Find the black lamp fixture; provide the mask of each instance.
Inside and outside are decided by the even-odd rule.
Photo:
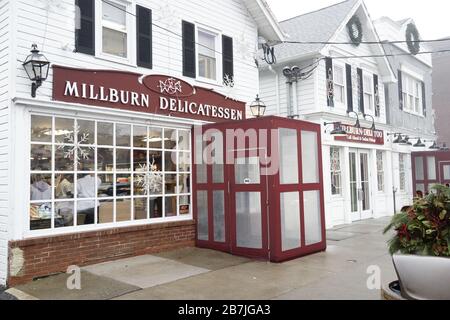
[[[438,146],[436,141],[434,141],[432,145],[431,145],[429,149],[432,150],[440,150],[440,147]]]
[[[416,144],[413,145],[413,147],[418,148],[422,148],[427,146],[422,142],[421,138],[418,138],[418,142],[417,140]]]
[[[360,120],[359,115],[358,113],[354,111],[351,111],[347,113],[348,115],[352,114],[356,115],[357,120],[355,124],[356,129],[357,128],[361,128]]]
[[[402,145],[408,146],[412,146],[412,143],[408,140],[410,140],[409,136],[405,136],[401,142],[399,143]]]
[[[250,108],[252,115],[257,118],[263,117],[265,113],[266,109],[266,106],[260,99],[258,94],[255,101],[251,103]]]
[[[403,138],[401,134],[395,134],[394,137],[396,137],[393,142],[395,144],[400,144],[404,141]]]
[[[443,146],[439,149],[442,151],[449,151],[450,149],[448,148],[446,143],[443,143]]]
[[[365,119],[369,117],[370,117],[372,121],[372,125],[370,129],[373,131],[375,131],[376,130],[375,119],[374,117],[368,114],[363,114],[364,118]]]
[[[32,47],[31,54],[28,56],[23,64],[23,66],[29,78],[32,82],[32,90],[31,95],[35,99],[37,90],[48,77],[50,63],[44,55],[37,49],[37,45],[33,43]]]
[[[331,135],[335,137],[345,137],[347,136],[347,132],[343,129],[342,124],[341,122],[325,122],[324,125],[325,127],[330,125],[334,125],[334,129],[330,132]]]

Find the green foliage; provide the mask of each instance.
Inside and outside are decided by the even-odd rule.
[[[433,256],[450,257],[450,188],[440,185],[433,187],[434,192],[424,198],[418,198],[414,200],[414,204],[404,211],[394,216],[390,224],[385,228],[384,233],[394,231],[395,235],[388,243],[390,253],[394,254],[399,252],[403,254],[411,254]]]

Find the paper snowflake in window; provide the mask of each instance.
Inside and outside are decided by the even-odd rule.
[[[239,56],[242,60],[246,61],[257,58],[257,51],[254,43],[249,42],[246,38],[244,32],[242,32],[238,39],[236,41],[236,54],[238,58]]]
[[[64,9],[64,5],[63,1],[59,0],[41,0],[46,10],[49,11],[59,12],[59,10]]]
[[[79,165],[81,160],[90,160],[90,155],[89,151],[95,149],[86,145],[89,141],[90,134],[87,132],[82,133],[75,142],[75,136],[80,132],[80,126],[74,126],[72,132],[64,133],[64,141],[56,141],[56,143],[60,145],[56,148],[59,150],[63,150],[64,159],[74,160],[76,164]]]
[[[159,85],[158,88],[160,88],[160,92],[162,93],[166,93],[165,92],[171,95],[173,95],[177,93],[182,93],[182,88],[181,81],[177,80],[173,78],[168,78],[167,80],[163,81],[159,81]]]
[[[159,13],[154,21],[159,23],[157,24],[160,25],[169,29],[176,27],[178,23],[177,13],[172,4],[167,3],[163,5],[160,5],[157,11]]]
[[[154,163],[153,163],[150,171],[147,165],[140,164],[138,171],[141,173],[136,174],[134,182],[136,187],[144,189],[144,194],[147,195],[150,191],[150,194],[158,194],[162,192],[163,180],[163,174],[155,169]]]

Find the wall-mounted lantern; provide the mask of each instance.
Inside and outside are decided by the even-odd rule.
[[[347,132],[342,128],[342,123],[340,122],[325,122],[324,125],[326,127],[330,125],[334,125],[334,129],[330,132],[331,135],[335,137],[345,137],[347,136]],[[326,134],[326,131],[325,132]]]
[[[252,115],[257,118],[263,117],[265,113],[266,109],[266,106],[260,99],[258,94],[255,101],[251,103],[250,108]]]
[[[36,44],[33,44],[32,47],[31,54],[28,56],[23,64],[23,66],[29,78],[32,82],[32,90],[31,95],[35,99],[37,90],[48,77],[50,63],[44,55],[40,53],[38,49]]]

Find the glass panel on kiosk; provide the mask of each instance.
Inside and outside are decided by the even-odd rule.
[[[285,193],[281,193],[280,197],[281,211],[281,223],[282,245],[282,250],[283,252],[299,248],[301,247],[300,208],[300,203],[299,192],[287,192]]]
[[[302,143],[302,156],[303,178],[303,184],[312,184],[319,183],[319,174],[318,141],[317,132],[302,131]]]
[[[262,231],[261,196],[260,192],[236,192],[236,238],[238,248],[262,249]]]
[[[322,242],[322,235],[321,214],[320,191],[305,191],[303,195],[304,199],[304,209],[305,231],[305,239],[306,245],[311,245],[316,244]]]
[[[259,157],[251,157],[247,158],[239,158],[235,160],[235,183],[239,185],[260,184],[260,164]]]
[[[280,170],[280,184],[299,184],[298,171],[298,145],[297,130],[293,129],[279,129],[279,148]]]
[[[213,191],[213,205],[214,227],[214,242],[225,242],[225,191]]]

